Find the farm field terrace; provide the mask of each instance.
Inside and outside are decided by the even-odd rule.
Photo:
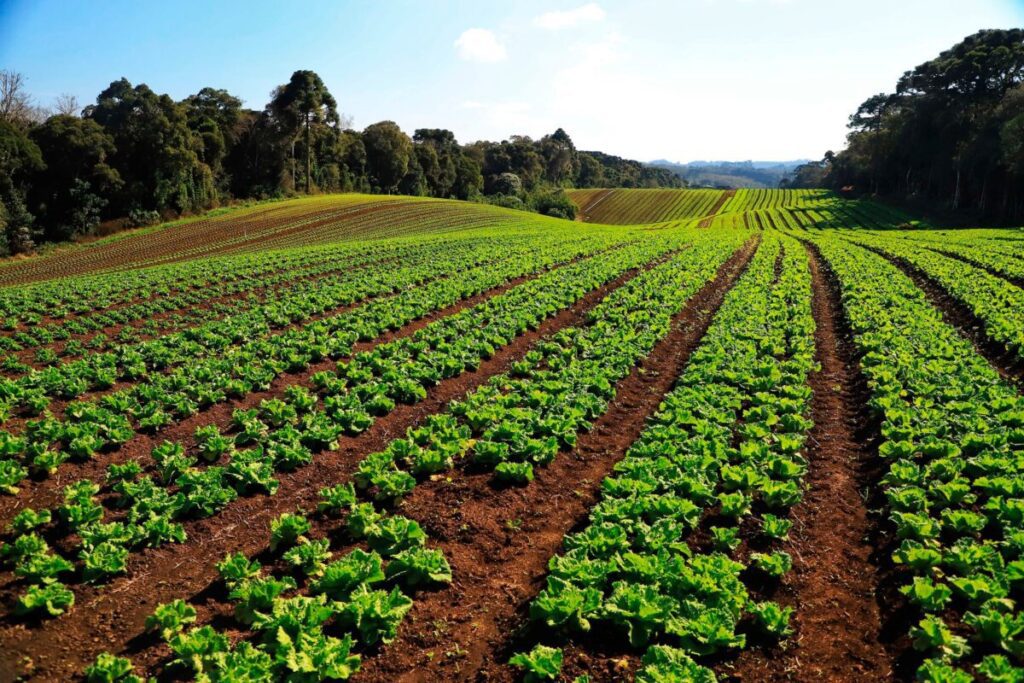
[[[1024,681],[1024,231],[1009,229],[934,230],[889,207],[816,191],[571,190],[584,219],[574,222],[457,201],[354,195],[322,196],[257,205],[127,233],[0,265],[0,680],[403,681]]]

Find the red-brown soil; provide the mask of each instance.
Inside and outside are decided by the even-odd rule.
[[[0,641],[5,644],[0,656],[0,680],[13,679],[17,673],[26,674],[30,680],[65,680],[80,671],[102,651],[124,652],[131,649],[141,667],[159,665],[159,649],[134,654],[134,643],[142,639],[143,622],[157,604],[177,598],[214,601],[212,586],[216,579],[215,563],[231,552],[258,553],[268,545],[270,520],[284,512],[314,508],[320,488],[349,479],[357,464],[368,453],[379,450],[426,416],[437,412],[502,371],[525,353],[535,341],[564,327],[583,323],[587,312],[607,294],[640,272],[634,270],[587,294],[582,300],[514,340],[478,368],[435,386],[424,401],[414,405],[401,405],[358,437],[344,438],[336,451],[320,453],[311,464],[292,473],[278,475],[281,486],[274,497],[255,496],[238,499],[213,518],[185,523],[189,542],[145,551],[130,558],[127,575],[104,587],[76,586],[76,607],[62,617],[35,625],[8,619],[0,625]],[[439,316],[452,314],[497,293],[492,290],[384,336],[375,343],[413,332]],[[213,407],[202,419],[202,423],[227,420],[236,404]],[[127,454],[118,453],[118,460],[141,456],[149,450],[141,445]],[[182,424],[180,437],[186,437],[196,426]],[[277,395],[284,387],[276,384],[266,395]],[[243,406],[264,397],[248,396]],[[31,659],[32,669],[25,669],[25,657]]]
[[[598,500],[601,480],[624,455],[681,372],[727,292],[748,263],[757,245],[754,239],[721,267],[715,279],[693,296],[673,322],[671,333],[658,343],[646,359],[616,386],[616,397],[608,411],[580,438],[577,448],[558,457],[549,467],[540,469],[534,482],[525,488],[495,489],[488,475],[463,471],[451,479],[423,483],[408,497],[401,512],[423,524],[451,562],[455,579],[449,588],[418,598],[396,641],[377,656],[365,660],[363,670],[354,680],[365,682],[477,680],[512,680],[512,673],[504,664],[513,645],[513,633],[523,625],[529,602],[543,586],[549,558],[557,552],[566,533],[585,520],[588,511]]]
[[[795,608],[791,623],[796,633],[781,648],[745,650],[732,662],[719,669],[725,680],[757,682],[814,681],[859,682],[891,680],[894,666],[882,641],[883,622],[876,599],[879,577],[870,540],[875,528],[862,492],[877,481],[877,428],[867,415],[867,385],[857,366],[857,357],[844,316],[837,283],[817,251],[808,246],[813,290],[813,310],[816,323],[815,344],[820,370],[811,374],[813,427],[808,438],[809,471],[805,481],[808,488],[804,500],[790,511],[794,526],[784,550],[793,555],[794,567],[773,598]]]

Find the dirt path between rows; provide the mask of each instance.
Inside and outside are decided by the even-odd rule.
[[[735,196],[737,190],[733,189],[731,190],[725,190],[712,207],[709,213],[706,217],[702,218],[698,225],[699,228],[710,228],[714,218],[728,200]]]
[[[214,565],[230,552],[242,552],[251,556],[263,550],[269,540],[269,521],[284,512],[315,507],[321,487],[348,480],[364,455],[380,450],[426,416],[439,411],[506,369],[539,339],[566,327],[583,323],[588,312],[607,295],[643,270],[637,268],[589,292],[579,301],[514,340],[475,370],[447,380],[430,390],[425,400],[413,405],[400,405],[358,437],[342,437],[338,450],[317,454],[312,463],[289,474],[279,473],[280,488],[273,497],[258,495],[239,499],[212,518],[184,523],[190,540],[182,545],[169,545],[145,551],[130,558],[128,575],[103,588],[76,587],[76,606],[66,615],[39,625],[15,620],[4,620],[0,626],[0,680],[11,680],[24,670],[22,663],[28,657],[33,665],[29,681],[69,680],[104,650],[122,652],[142,634],[144,621],[157,604],[180,598],[202,602],[216,599],[211,588],[218,576]],[[435,319],[479,303],[476,296],[376,340],[378,344],[400,335],[409,334]],[[132,655],[140,669],[157,666],[163,653],[157,649]],[[211,409],[229,417],[231,405]],[[489,290],[479,297],[494,296],[497,291]],[[257,399],[251,394],[245,405]]]
[[[816,354],[821,369],[811,374],[813,427],[808,440],[809,471],[805,482],[808,489],[803,501],[790,511],[795,526],[784,549],[794,557],[794,567],[781,588],[785,602],[795,608],[791,624],[796,632],[781,650],[768,650],[746,649],[726,671],[733,680],[755,682],[863,682],[891,680],[894,665],[881,639],[883,624],[876,599],[879,577],[871,542],[875,525],[861,491],[877,483],[879,461],[877,457],[878,432],[867,411],[868,387],[858,368],[856,353],[843,311],[837,282],[817,250],[807,244],[812,280]]]
[[[702,338],[725,295],[745,269],[756,248],[757,240],[752,240],[721,267],[714,279],[693,296],[673,322],[671,331],[616,388],[616,396],[608,411],[579,440],[576,450],[559,456],[549,467],[539,469],[535,481],[525,488],[494,489],[488,475],[462,471],[450,481],[428,482],[417,488],[405,503],[402,512],[423,524],[451,563],[455,579],[450,588],[419,597],[395,642],[379,655],[365,660],[362,672],[353,679],[361,682],[515,680],[505,663],[513,646],[513,634],[524,625],[529,602],[543,586],[549,558],[558,552],[565,534],[582,522],[599,499],[600,483],[639,435],[665,395],[670,390]]]

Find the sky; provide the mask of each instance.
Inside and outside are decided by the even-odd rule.
[[[252,108],[264,108],[271,90],[300,68],[318,72],[356,129],[390,118],[408,132],[423,127],[449,128],[461,142],[523,134],[538,137],[564,127],[578,147],[643,160],[785,160],[821,157],[826,150],[842,148],[849,114],[870,95],[893,89],[898,76],[980,29],[1024,26],[1024,0],[578,0],[565,2],[397,1],[176,0],[172,2],[143,0],[0,0],[0,68],[21,72],[37,101],[44,105],[65,92],[87,105],[112,81],[122,76],[179,100],[207,86],[227,89]]]

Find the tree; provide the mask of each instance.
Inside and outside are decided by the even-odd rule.
[[[31,205],[44,229],[44,236],[51,240],[66,239],[89,232],[98,224],[102,210],[107,204],[105,197],[111,196],[121,187],[121,180],[117,171],[107,163],[115,152],[113,138],[94,120],[77,118],[69,115],[56,115],[31,131],[30,138],[38,146],[46,167],[34,174],[30,193]]]
[[[183,101],[189,128],[201,143],[199,157],[209,167],[220,185],[225,187],[229,184],[224,176],[224,160],[231,148],[235,146],[242,131],[242,115],[241,100],[222,89],[217,89],[206,87]]]
[[[362,139],[365,147],[368,173],[371,179],[381,191],[390,193],[396,190],[400,182],[409,170],[409,163],[413,153],[412,140],[392,121],[383,121],[369,126],[362,132]]]
[[[311,191],[313,153],[312,130],[314,126],[327,124],[337,131],[340,121],[335,100],[321,79],[314,71],[300,70],[293,73],[288,83],[279,87],[274,91],[269,109],[279,119],[284,129],[290,133],[290,138],[293,146],[300,133],[305,132],[306,175],[305,180],[307,194]],[[292,171],[294,183],[294,150],[292,156]]]
[[[779,184],[781,188],[798,189],[821,188],[827,172],[827,161],[812,161],[807,163],[797,166],[789,176],[782,179]]]
[[[0,121],[25,129],[36,118],[36,114],[32,99],[25,89],[25,79],[23,75],[17,72],[6,70],[0,70]]]
[[[134,210],[172,210],[180,212],[204,207],[216,197],[211,170],[200,160],[201,144],[189,130],[186,109],[166,95],[159,95],[143,84],[135,86],[123,78],[114,82],[98,96],[96,104],[85,108],[83,115],[101,125],[113,139],[116,150],[111,165],[116,168],[123,182],[122,189],[111,204],[115,213],[125,215]]]
[[[455,178],[451,190],[451,195],[458,199],[466,200],[474,198],[482,192],[483,180],[480,167],[476,160],[467,154],[460,154],[455,161]]]
[[[533,201],[533,208],[540,214],[571,220],[575,219],[577,208],[562,189],[559,188],[553,191],[541,192]]]
[[[76,116],[81,112],[81,106],[76,95],[66,93],[62,93],[55,98],[53,108],[55,115]]]
[[[443,129],[418,129],[414,132],[413,140],[417,150],[417,157],[423,170],[430,192],[433,196],[445,198],[451,196],[456,181],[458,160],[463,153],[451,131]]]
[[[34,218],[26,207],[26,195],[29,179],[34,172],[41,170],[44,166],[41,153],[37,145],[29,139],[21,129],[12,122],[0,120],[0,254],[30,252],[36,244],[33,229]]]
[[[928,61],[908,71],[897,81],[895,91],[872,96],[851,116],[847,147],[826,164],[825,184],[835,189],[852,187],[859,191],[942,203],[953,209],[969,209],[1008,220],[1024,214],[1024,190],[1017,160],[1021,108],[1016,102],[1024,77],[1024,29],[978,31]]]
[[[345,169],[345,176],[344,185],[345,189],[368,192],[370,188],[367,180],[367,151],[361,135],[358,131],[346,130],[341,134],[342,158]]]
[[[556,185],[561,185],[575,176],[578,168],[578,161],[576,157],[576,150],[570,137],[562,128],[558,128],[554,133],[541,139],[539,145],[540,151],[545,161],[545,178],[550,182]]]
[[[593,155],[582,152],[578,154],[579,168],[576,183],[576,187],[587,188],[602,187],[604,182],[604,170],[601,164]]]
[[[505,172],[498,175],[491,184],[492,193],[505,195],[516,196],[522,193],[523,187],[521,180],[515,173]]]

